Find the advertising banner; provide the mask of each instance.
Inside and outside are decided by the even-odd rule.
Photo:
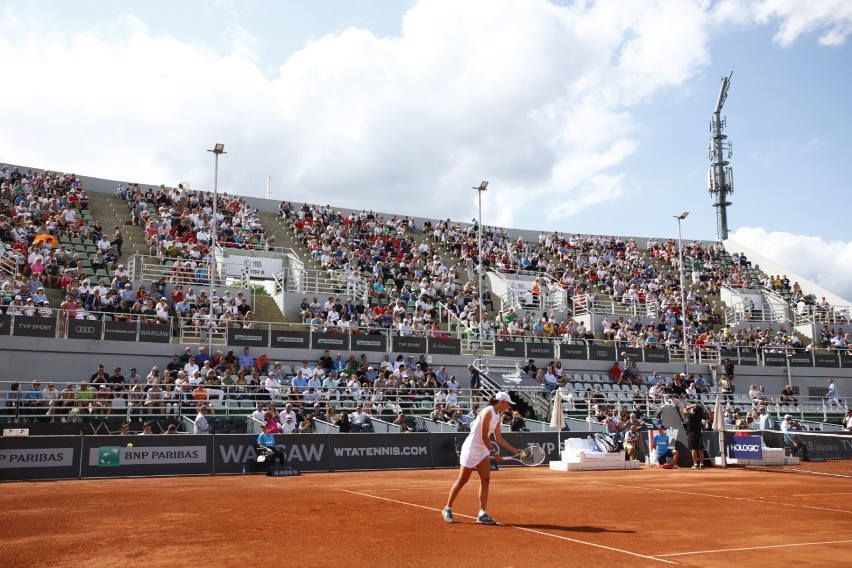
[[[10,335],[11,331],[12,317],[8,315],[4,314],[0,314],[0,335]]]
[[[632,361],[639,363],[643,361],[643,349],[639,348],[631,347],[622,348],[619,352],[619,359],[623,359],[625,354]]]
[[[429,354],[440,355],[457,355],[461,354],[461,341],[457,339],[433,338],[428,338],[427,347]]]
[[[74,320],[70,320],[68,324],[67,337],[74,339],[90,339],[101,340],[102,322],[95,320]]]
[[[769,366],[786,366],[787,362],[787,358],[785,353],[781,353],[765,351],[763,353],[764,365]]]
[[[232,328],[227,330],[227,344],[230,346],[267,348],[269,339],[269,331],[257,329],[234,329]]]
[[[852,354],[840,352],[840,358],[841,366],[845,368],[852,368]]]
[[[587,348],[585,344],[561,344],[559,347],[559,358],[562,359],[587,360]]]
[[[210,475],[213,470],[212,458],[214,436],[162,435],[136,436],[83,436],[81,478],[88,478],[187,475]]]
[[[386,469],[419,469],[432,467],[430,433],[382,434],[372,433],[329,436],[331,464],[331,471]]]
[[[726,445],[728,457],[736,459],[743,459],[760,460],[763,458],[762,453],[762,438],[758,436],[730,436],[726,438]]]
[[[813,358],[810,353],[793,353],[790,357],[790,365],[794,367],[810,367],[814,366]]]
[[[741,365],[756,366],[758,363],[758,355],[756,351],[752,349],[740,349],[740,358],[739,362]]]
[[[351,350],[358,352],[364,351],[383,352],[387,351],[387,337],[383,335],[377,334],[375,335],[371,334],[363,335],[359,334],[357,335],[352,335],[350,340],[351,344]]]
[[[346,351],[349,351],[349,346],[350,334],[313,333],[310,338],[311,340],[311,349]]]
[[[14,317],[13,324],[14,336],[20,336],[37,337],[52,338],[56,336],[56,319],[52,317],[48,318],[18,315]]]
[[[268,466],[254,462],[257,456],[256,449],[257,435],[247,434],[216,434],[213,455],[213,472],[217,474],[241,474],[245,465],[246,473],[265,473]],[[304,472],[313,471],[330,471],[329,435],[325,434],[291,434],[289,435],[275,435],[276,447],[284,454],[285,464],[295,467]]]
[[[309,348],[310,342],[310,336],[308,332],[294,331],[289,331],[273,330],[271,333],[271,342],[270,346],[273,348],[282,348],[305,349]]]
[[[119,341],[136,341],[137,336],[138,324],[137,322],[108,321],[103,323],[104,327],[104,340]]]
[[[828,367],[835,368],[839,366],[839,359],[837,353],[816,353],[814,357],[815,359],[815,363],[817,367]]]
[[[589,359],[594,360],[614,361],[617,359],[615,347],[611,346],[597,345],[593,345],[589,347]]]
[[[498,389],[506,391],[546,391],[544,387],[526,373],[521,372],[504,373],[488,372],[487,377],[498,385]]]
[[[664,348],[657,349],[643,349],[644,362],[649,363],[670,363],[670,355],[668,350]]]
[[[516,358],[520,359],[524,358],[525,354],[524,344],[522,342],[504,341],[495,341],[495,355],[499,357]]]
[[[399,353],[399,352],[410,353],[426,353],[427,347],[426,337],[398,336],[392,336],[392,351]]]
[[[33,436],[31,437],[0,437],[0,480],[76,479],[79,475],[80,459],[80,436]]]
[[[526,358],[541,358],[551,360],[555,358],[555,350],[554,343],[550,341],[546,341],[545,343],[526,343]]]
[[[139,326],[139,341],[149,342],[168,343],[171,341],[171,326],[159,324],[141,323]]]

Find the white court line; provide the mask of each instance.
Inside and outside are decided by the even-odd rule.
[[[769,501],[762,497],[740,497],[691,492],[660,488],[635,486],[631,485],[616,484],[597,481],[591,481],[590,483],[602,485],[635,489],[642,489],[661,492],[681,494],[685,495],[723,499],[789,507],[802,508],[825,511],[852,514],[852,511],[848,510],[820,507],[794,503]]]
[[[806,543],[795,543],[738,548],[720,549],[696,551],[664,554],[658,555],[660,557],[667,557],[714,553],[729,552],[735,552],[755,550],[773,549],[778,548],[790,547],[813,546],[831,544],[852,543],[852,540],[841,540],[837,541],[810,542]]]
[[[852,492],[833,492],[831,493],[820,493],[798,494],[794,494],[790,496],[797,497],[819,496],[838,495],[852,495]]]
[[[654,556],[645,555],[625,550],[563,536],[524,527],[504,524],[500,523],[499,526],[503,526],[554,538],[603,549],[610,551],[650,560],[671,564],[679,565],[679,563]],[[339,491],[361,496],[424,509],[438,513],[440,513],[442,509],[417,504],[395,499],[387,498],[360,492],[338,488]],[[474,519],[473,516],[459,514],[454,512],[454,516],[456,516]]]

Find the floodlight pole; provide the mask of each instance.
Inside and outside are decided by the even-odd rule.
[[[213,149],[206,150],[214,154],[214,173],[213,196],[211,223],[211,234],[209,252],[209,264],[208,275],[209,285],[208,300],[210,304],[208,315],[211,324],[214,324],[213,311],[213,296],[215,283],[216,263],[216,250],[218,229],[216,219],[218,212],[218,166],[219,156],[224,153],[224,144],[216,143]],[[212,348],[213,342],[213,325],[208,325],[208,356],[212,357],[213,352]]]
[[[687,318],[686,293],[685,291],[684,262],[682,243],[681,222],[689,215],[689,211],[685,211],[680,215],[674,216],[678,224],[679,272],[680,284],[682,331],[682,345],[684,356],[684,373],[688,380],[689,372],[689,352],[686,332]]]
[[[483,322],[484,314],[482,297],[483,293],[483,276],[482,272],[483,262],[482,235],[482,195],[487,189],[489,181],[482,181],[479,187],[472,187],[477,191],[478,199],[478,234],[477,238],[478,254],[478,283],[477,287],[478,291],[478,320],[479,346],[478,353],[480,362],[483,356]]]

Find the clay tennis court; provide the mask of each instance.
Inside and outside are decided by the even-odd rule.
[[[544,468],[505,467],[493,474],[489,512],[502,526],[476,525],[476,483],[465,488],[455,506],[457,524],[445,525],[439,512],[458,470],[434,470],[304,474],[298,477],[220,476],[8,483],[0,486],[0,566],[235,566],[258,565],[293,566],[441,566],[473,563],[497,566],[717,566],[734,562],[750,566],[772,566],[794,561],[797,566],[844,566],[852,554],[852,479],[818,475],[744,470],[655,470],[561,473]]]

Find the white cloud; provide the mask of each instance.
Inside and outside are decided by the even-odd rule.
[[[852,4],[847,0],[766,0],[751,4],[751,12],[758,23],[769,23],[776,19],[780,20],[779,29],[773,40],[786,47],[795,42],[800,36],[817,31],[820,33],[819,42],[824,45],[835,46],[843,45],[847,37],[852,31]]]
[[[852,241],[825,241],[822,237],[802,235],[776,231],[768,232],[764,229],[743,227],[732,232],[730,237],[775,262],[782,265],[846,299],[852,299]],[[808,293],[807,288],[803,286],[804,293]]]

